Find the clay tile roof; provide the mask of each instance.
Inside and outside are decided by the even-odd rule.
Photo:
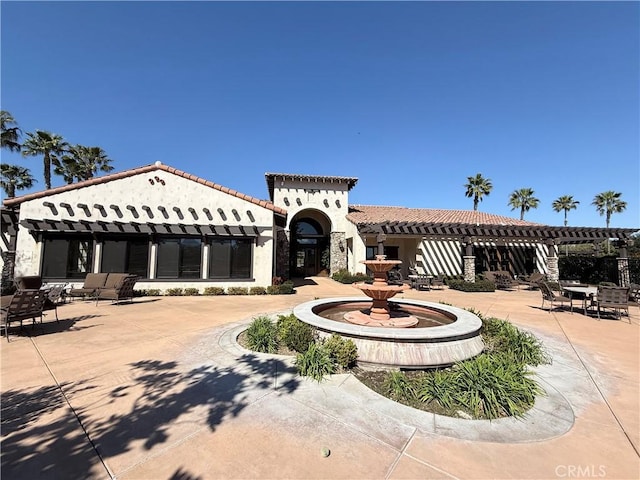
[[[3,203],[7,207],[19,205],[24,202],[45,197],[64,192],[88,187],[94,185],[103,184],[116,180],[155,171],[162,170],[204,185],[250,202],[254,204],[268,209],[277,214],[287,216],[286,210],[276,206],[272,203],[242,194],[236,191],[215,183],[166,165],[157,162],[153,164],[91,179],[76,183],[53,188],[12,198],[5,199]]]
[[[389,222],[395,222],[424,223],[484,225],[515,226],[534,226],[539,224],[503,216],[490,214],[478,211],[461,210],[430,209],[382,206],[350,205],[347,217],[351,222],[357,225],[364,224],[373,224]]]

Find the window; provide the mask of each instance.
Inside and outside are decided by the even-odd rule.
[[[395,260],[399,259],[399,246],[384,246],[384,253],[387,259],[391,260],[391,259]],[[366,246],[366,260],[374,260],[378,252],[378,246]]]
[[[92,272],[93,252],[93,238],[86,236],[56,236],[44,238],[44,244],[42,274],[43,279],[80,279],[85,277],[87,273]]]
[[[157,278],[201,278],[201,249],[202,243],[199,238],[168,238],[162,239],[158,242],[157,257]]]
[[[148,278],[148,274],[149,242],[147,238],[140,238],[112,237],[114,238],[104,238],[102,250],[101,272],[118,272],[134,274],[142,278]]]
[[[251,278],[252,273],[251,269],[252,265],[252,251],[253,239],[212,239],[210,244],[209,257],[209,278]]]

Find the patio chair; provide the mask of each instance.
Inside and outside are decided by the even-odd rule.
[[[18,291],[27,290],[37,290],[41,288],[43,283],[41,276],[19,276],[14,279],[14,283]]]
[[[598,319],[600,319],[600,312],[601,310],[609,309],[613,311],[616,318],[621,319],[623,309],[629,318],[629,324],[631,320],[629,316],[629,297],[630,287],[605,286],[601,285],[598,287],[597,296],[592,301],[592,306],[597,307],[597,311]]]
[[[431,279],[430,283],[430,287],[438,287],[439,289],[443,289],[445,285],[445,278],[444,274],[438,274],[437,276]]]
[[[402,274],[400,270],[398,269],[391,269],[387,274],[387,283],[390,285],[403,285],[404,283],[404,279]]]
[[[519,286],[526,286],[530,289],[539,288],[538,284],[546,278],[543,273],[537,272],[533,272],[532,274],[522,277],[517,278],[516,281]]]
[[[45,301],[45,291],[37,289],[17,291],[12,297],[9,303],[1,308],[1,322],[0,327],[4,327],[7,340],[9,343],[9,327],[12,322],[20,322],[20,328],[22,329],[24,319],[32,319],[32,323],[35,325],[37,316],[42,323],[44,299]]]
[[[128,274],[110,273],[104,286],[97,289],[95,294],[96,304],[98,304],[99,300],[106,299],[112,300],[112,303],[118,303],[122,300],[129,299],[132,303],[134,286],[139,276]]]
[[[639,305],[640,305],[640,285],[632,283],[630,286],[629,299]]]
[[[501,289],[508,290],[518,286],[518,282],[513,278],[510,272],[506,271],[499,271],[495,273],[495,280],[496,288]]]
[[[59,323],[59,320],[57,310],[57,306],[62,302],[64,302],[66,284],[56,284],[49,286],[47,286],[43,289],[45,293],[45,299],[43,307],[44,311],[54,310],[56,319]]]
[[[88,273],[85,278],[83,286],[79,288],[73,288],[68,292],[68,296],[73,297],[80,297],[84,298],[89,297],[94,297],[98,288],[104,287],[109,273]]]
[[[554,304],[558,304],[561,306],[567,303],[571,306],[571,313],[572,311],[572,304],[571,299],[561,294],[554,291],[546,281],[540,281],[539,286],[542,296],[542,304],[541,308],[545,309],[544,308],[545,301],[549,302],[551,306],[548,311],[550,313],[554,308]]]
[[[411,287],[416,290],[420,290],[424,288],[430,291],[431,283],[431,278],[424,274],[419,274],[415,268],[409,266],[409,274],[410,272],[409,278]]]
[[[22,276],[20,277],[16,277],[14,281],[17,291],[32,290],[44,290],[45,296],[43,306],[43,311],[47,311],[54,310],[56,321],[59,321],[57,310],[57,306],[64,297],[65,294],[64,289],[66,284],[56,284],[43,286],[42,278],[39,276]]]

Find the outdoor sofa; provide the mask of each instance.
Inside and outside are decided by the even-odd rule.
[[[138,278],[136,275],[132,275],[128,273],[87,273],[83,286],[79,288],[70,289],[69,296],[74,297],[80,297],[84,298],[89,297],[97,302],[102,299],[107,299],[118,302],[127,299],[132,300],[133,296],[133,288]]]
[[[483,274],[485,279],[490,281],[494,283],[497,289],[510,289],[518,286],[518,282],[513,278],[510,272],[506,271],[487,271]]]

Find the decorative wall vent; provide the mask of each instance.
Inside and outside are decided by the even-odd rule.
[[[148,217],[151,219],[155,218],[151,208],[149,206],[145,205],[144,204],[141,208],[146,212]]]
[[[136,206],[128,205],[125,208],[131,212],[134,218],[139,218],[139,215],[135,207]]]
[[[163,206],[157,206],[158,209],[162,214],[165,219],[168,219],[169,217],[168,213],[165,207]]]
[[[107,215],[106,211],[103,205],[95,203],[93,207],[98,210],[102,217],[106,217]]]

